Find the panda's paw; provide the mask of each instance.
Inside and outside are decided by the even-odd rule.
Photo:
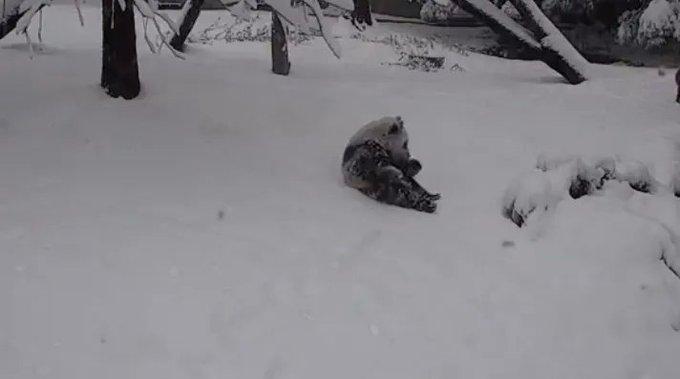
[[[390,182],[399,181],[403,177],[403,173],[397,168],[393,166],[386,166],[379,169],[377,173],[378,179],[383,182]]]
[[[422,165],[419,161],[415,159],[410,159],[412,160],[409,160],[406,168],[404,173],[408,176],[413,177],[417,175],[422,169]]]
[[[414,209],[423,212],[429,213],[433,213],[436,211],[437,205],[433,200],[426,199],[422,199],[416,203]]]
[[[435,201],[437,201],[441,199],[441,194],[437,193],[433,194],[427,193],[426,197],[430,200]]]

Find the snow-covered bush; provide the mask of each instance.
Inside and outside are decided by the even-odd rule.
[[[616,28],[618,41],[622,44],[637,45],[647,48],[652,48],[680,42],[680,0],[544,0],[541,5],[542,9],[553,19],[565,22],[582,22],[589,23],[598,22],[608,27]]]
[[[597,23],[608,28],[617,28],[622,15],[627,12],[643,9],[651,0],[545,0],[540,3],[541,7],[550,18],[556,21],[570,23],[592,24]]]
[[[446,23],[452,17],[458,6],[449,0],[426,0],[423,5],[420,11],[420,18],[425,22],[438,24],[441,23]]]
[[[505,193],[502,203],[502,212],[504,216],[520,227],[526,223],[530,216],[535,218],[554,208],[561,200],[569,198],[576,199],[601,191],[609,181],[628,184],[631,189],[641,193],[663,194],[670,192],[667,188],[653,177],[646,165],[638,161],[611,157],[601,157],[585,158],[573,156],[552,156],[540,155],[538,159],[534,170],[515,179],[509,186]],[[536,215],[531,215],[538,210]]]
[[[661,46],[673,41],[680,41],[680,1],[676,0],[652,0],[645,10],[639,14],[637,26],[637,32],[634,37],[637,44],[646,47],[654,47]]]
[[[465,71],[465,68],[456,63],[449,66],[444,64],[446,63],[445,52],[452,51],[463,56],[468,56],[469,52],[462,47],[454,43],[443,43],[439,38],[432,36],[428,38],[417,37],[408,34],[392,33],[385,35],[372,36],[361,33],[353,33],[348,38],[356,39],[361,41],[386,45],[392,48],[398,57],[395,62],[383,62],[382,65],[395,66],[402,66],[412,70],[428,72],[435,72],[443,69],[447,69],[452,72],[458,72]]]

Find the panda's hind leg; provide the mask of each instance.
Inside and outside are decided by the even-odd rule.
[[[402,175],[394,175],[386,174],[378,177],[377,183],[370,188],[361,190],[363,193],[376,200],[389,204],[425,212],[432,213],[436,210],[435,196],[428,193],[412,178]]]

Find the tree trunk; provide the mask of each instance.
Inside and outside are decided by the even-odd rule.
[[[354,9],[351,14],[352,23],[357,27],[362,24],[368,25],[372,25],[372,20],[370,8],[370,4],[369,0],[353,0],[354,4]]]
[[[577,84],[586,80],[586,74],[588,62],[583,57],[541,10],[539,6],[532,0],[510,0],[538,41],[540,41],[542,48],[542,60],[553,69],[561,74],[572,84]]]
[[[117,0],[102,0],[103,32],[101,85],[112,98],[122,97],[129,100],[135,98],[140,93],[140,85],[138,71],[134,17],[133,0],[125,0],[125,10],[121,9]]]
[[[200,14],[201,9],[204,2],[204,0],[185,0],[190,2],[189,8],[181,21],[179,28],[179,34],[175,34],[171,40],[170,45],[175,49],[179,51],[184,51],[184,44],[186,39],[194,26],[195,23]]]
[[[521,48],[528,58],[539,59],[561,75],[571,84],[578,84],[586,80],[586,74],[588,62],[580,55],[552,23],[547,18],[532,0],[510,0],[528,24],[532,32],[528,31],[488,0],[456,0],[457,4],[465,11],[471,14],[486,24],[495,32],[512,43],[516,47]]]
[[[288,75],[290,70],[290,64],[288,56],[288,52],[286,36],[286,32],[276,12],[273,10],[271,11],[272,17],[271,46],[272,52],[272,70],[275,74],[284,75]]]
[[[495,7],[494,4],[486,0],[456,0],[456,3],[466,12],[478,19],[491,28],[494,32],[510,42],[513,46],[524,50],[528,56],[527,58],[535,59],[539,59],[541,48],[540,44],[536,41],[532,35],[503,11]]]

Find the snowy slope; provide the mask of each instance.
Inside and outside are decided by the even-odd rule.
[[[646,163],[658,180],[668,185],[678,156],[680,117],[671,76],[660,77],[655,70],[594,66],[592,80],[576,87],[567,85],[542,64],[447,52],[447,64],[460,63],[465,72],[422,73],[380,64],[397,58],[389,47],[342,38],[343,60],[335,60],[321,39],[291,47],[291,77],[270,75],[269,45],[257,43],[192,45],[186,61],[148,53],[141,37],[139,44],[143,97],[131,102],[108,99],[97,86],[100,64],[100,14],[97,8],[85,8],[86,28],[80,28],[73,7],[55,6],[45,11],[45,49],[31,60],[21,38],[13,35],[0,42],[0,274],[0,378],[116,379],[231,378],[237,379],[590,378],[680,378],[680,284],[658,258],[667,234],[618,200],[631,195],[642,209],[647,199],[624,188],[609,189],[615,195],[563,200],[540,228],[519,229],[500,215],[500,201],[513,177],[533,166],[540,153],[623,155]],[[359,126],[379,116],[401,114],[411,135],[411,152],[423,162],[422,184],[444,196],[435,216],[381,205],[342,185],[340,158],[345,142]],[[679,215],[677,200],[651,212],[668,221]],[[218,15],[209,11],[199,21],[204,27]]]

